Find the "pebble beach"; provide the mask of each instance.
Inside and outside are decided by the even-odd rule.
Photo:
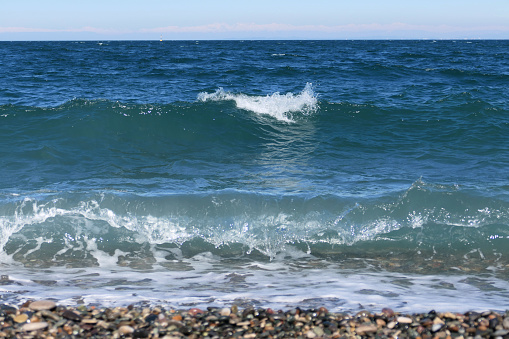
[[[427,313],[409,314],[402,314],[387,308],[375,313],[364,311],[353,314],[329,312],[326,308],[306,309],[275,310],[268,308],[247,308],[241,309],[235,305],[224,308],[190,309],[180,310],[162,307],[141,307],[135,306],[108,308],[81,305],[76,307],[58,305],[50,300],[38,300],[17,306],[0,304],[0,337],[9,338],[203,338],[420,338],[424,339],[431,338],[509,338],[509,310],[504,313],[491,311],[458,313],[431,311]]]

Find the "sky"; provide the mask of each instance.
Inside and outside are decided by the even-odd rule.
[[[163,40],[249,39],[509,39],[509,0],[304,0],[113,0],[0,0],[0,41],[19,40],[159,40],[162,34]]]

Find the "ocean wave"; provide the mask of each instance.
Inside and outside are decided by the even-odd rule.
[[[221,256],[260,254],[271,259],[294,248],[309,254],[339,258],[347,253],[363,256],[382,256],[391,253],[415,253],[460,258],[475,250],[487,257],[507,254],[509,216],[507,203],[491,198],[478,197],[455,186],[428,184],[419,179],[406,191],[396,196],[392,195],[368,199],[349,198],[331,195],[314,197],[265,195],[231,190],[210,193],[148,196],[121,192],[104,192],[42,193],[32,196],[9,196],[2,201],[0,207],[0,243],[2,255],[22,263],[35,258],[45,258],[54,263],[80,258],[86,263],[92,252],[131,258],[147,255],[156,247],[166,248],[171,258],[173,249],[185,249],[192,254],[212,251]]]
[[[206,102],[207,101],[234,101],[238,108],[251,111],[258,114],[264,114],[269,115],[281,121],[290,122],[294,122],[293,114],[298,113],[308,115],[317,111],[318,107],[318,101],[317,96],[314,92],[311,83],[307,83],[304,89],[298,94],[288,93],[284,95],[277,92],[266,96],[252,96],[244,94],[234,94],[226,91],[221,87],[213,93],[209,93],[203,92],[198,95],[198,101]]]

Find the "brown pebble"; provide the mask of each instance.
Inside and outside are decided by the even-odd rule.
[[[358,335],[364,335],[367,333],[373,333],[377,331],[378,330],[377,326],[373,325],[359,325],[355,330]]]
[[[460,328],[459,327],[459,326],[453,324],[448,326],[449,331],[454,332],[458,332]]]
[[[200,309],[196,308],[191,308],[188,312],[191,316],[195,316],[197,314],[201,314],[204,312]]]
[[[466,332],[469,333],[476,333],[477,329],[474,327],[470,327],[466,329]]]
[[[433,320],[433,324],[441,324],[441,325],[445,324],[443,320],[441,318],[437,317]]]
[[[56,307],[56,303],[50,300],[39,300],[41,301],[37,301],[30,303],[29,308],[36,311],[46,310],[50,310],[55,308]]]
[[[83,319],[81,322],[85,324],[95,324],[99,321],[96,319],[91,318],[89,319]]]
[[[457,319],[457,316],[454,314],[450,312],[447,312],[441,315],[444,318],[453,319]]]
[[[382,311],[382,313],[389,317],[390,317],[394,315],[394,311],[392,309],[388,308],[383,308]]]
[[[361,311],[359,311],[356,315],[356,317],[362,318],[365,317],[369,317],[371,316],[370,312],[363,310]]]
[[[78,314],[70,310],[66,310],[62,313],[62,317],[66,318],[66,319],[75,321],[79,321],[82,319],[81,315]]]
[[[28,315],[24,313],[20,314],[14,317],[13,320],[17,323],[23,323],[27,321],[28,319]]]
[[[376,324],[380,327],[382,327],[386,326],[386,321],[385,321],[382,319],[376,319]]]

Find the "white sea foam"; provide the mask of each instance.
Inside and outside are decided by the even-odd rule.
[[[292,93],[281,94],[277,92],[266,96],[252,96],[244,94],[234,94],[226,91],[221,87],[213,93],[209,93],[203,92],[198,94],[198,100],[203,102],[208,101],[234,101],[238,108],[251,111],[258,114],[264,114],[269,115],[281,121],[290,122],[294,121],[292,114],[299,113],[306,115],[315,112],[318,108],[318,103],[317,96],[314,92],[311,83],[307,83],[304,89],[300,93],[296,95]]]
[[[482,311],[490,309],[501,311],[505,310],[509,299],[509,282],[491,276],[475,277],[464,275],[424,275],[362,270],[345,270],[332,263],[309,258],[308,268],[298,269],[292,262],[278,261],[259,263],[232,263],[204,253],[191,258],[174,260],[175,267],[180,264],[181,269],[165,269],[145,270],[141,276],[139,271],[125,268],[108,269],[104,267],[95,267],[83,269],[56,268],[42,271],[19,268],[4,268],[1,273],[9,278],[0,285],[0,293],[7,302],[19,304],[28,299],[55,298],[59,303],[75,305],[78,301],[109,306],[143,303],[178,308],[240,305],[244,307],[250,305],[284,309],[296,307],[309,308],[324,306],[333,311],[344,311],[353,312],[363,309],[379,311],[385,306],[401,312],[451,311],[464,312],[471,310]],[[467,304],[464,298],[465,294],[469,296]]]

